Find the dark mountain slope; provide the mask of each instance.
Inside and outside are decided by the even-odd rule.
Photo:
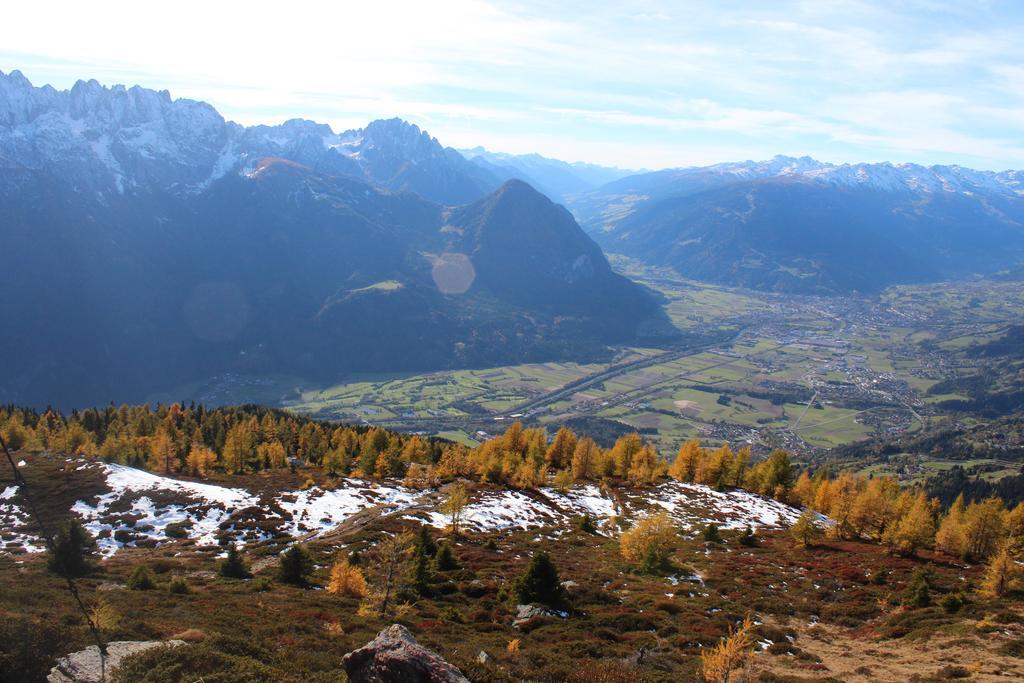
[[[675,269],[688,276],[721,283],[771,290],[816,293],[874,292],[895,283],[935,281],[1000,271],[1024,260],[1024,197],[1019,192],[1013,172],[997,174],[957,168],[882,164],[833,167],[813,160],[778,157],[768,162],[722,165],[700,169],[669,170],[622,179],[589,194],[572,208],[604,248]]]
[[[660,310],[643,288],[612,274],[599,250],[566,213],[526,186],[503,189],[477,204],[490,207],[478,230],[459,235],[446,215],[462,215],[409,193],[386,194],[356,180],[323,175],[295,162],[271,158],[257,163],[251,172],[224,176],[199,195],[176,196],[157,191],[105,196],[85,195],[54,176],[36,171],[9,172],[0,184],[0,212],[5,232],[6,294],[0,302],[0,316],[14,328],[0,339],[1,399],[68,405],[134,399],[223,372],[291,373],[326,382],[345,372],[413,370],[603,356],[608,344],[634,341],[649,329],[668,329]],[[478,276],[465,294],[442,293],[432,277],[435,258],[446,251],[466,254]],[[495,228],[519,232],[515,250],[497,253],[490,237]],[[577,262],[597,264],[586,277],[568,278]],[[545,290],[532,287],[550,272],[563,275],[544,279]]]

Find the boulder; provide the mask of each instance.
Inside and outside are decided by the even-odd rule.
[[[97,646],[91,646],[85,649],[60,658],[47,677],[48,683],[98,683],[102,680],[99,650]],[[107,653],[105,669],[108,679],[111,672],[126,657],[162,645],[178,646],[185,643],[181,640],[171,640],[167,641],[118,641],[107,643]]]
[[[513,622],[513,626],[518,628],[536,618],[543,617],[566,618],[569,614],[564,611],[555,610],[536,604],[519,604],[517,608],[516,618]]]
[[[343,663],[349,682],[354,683],[469,683],[459,670],[430,650],[418,644],[413,635],[403,626],[395,624],[379,633],[377,637],[362,647],[344,656]]]

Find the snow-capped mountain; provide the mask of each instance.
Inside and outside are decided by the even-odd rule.
[[[749,161],[661,171],[622,178],[577,198],[569,205],[578,219],[605,249],[671,267],[694,278],[758,288],[825,293],[878,290],[895,283],[939,280],[994,272],[1024,261],[1024,186],[1021,171],[989,172],[960,167],[886,163],[828,164],[806,157],[777,156],[764,162]]]
[[[909,163],[860,163],[839,165],[821,162],[806,156],[798,158],[779,155],[767,161],[756,162],[750,161],[718,164],[707,167],[683,169],[683,173],[709,173],[746,179],[787,178],[825,184],[843,185],[894,192],[903,191],[929,193],[947,192],[970,193],[992,193],[1005,196],[1024,196],[1024,189],[1020,185],[1020,174],[1016,171],[993,172],[976,170],[958,166],[925,166]]]
[[[172,98],[168,92],[137,87],[104,87],[94,80],[77,82],[70,90],[59,91],[49,86],[35,88],[19,71],[0,73],[0,164],[58,174],[73,181],[80,189],[115,194],[148,192],[155,190],[188,193],[202,192],[214,181],[230,173],[248,171],[259,159],[276,155],[306,165],[316,171],[359,178],[388,191],[414,191],[427,199],[447,204],[463,204],[499,187],[501,181],[411,124],[398,119],[372,122],[364,129],[335,134],[327,125],[296,119],[277,126],[244,127],[226,120],[208,103]]]
[[[599,248],[566,211],[523,182],[499,182],[415,126],[396,119],[373,122],[363,129],[336,133],[325,125],[298,119],[275,126],[244,127],[224,120],[211,106],[142,88],[104,87],[91,80],[66,91],[36,88],[17,72],[0,76],[0,227],[5,291],[0,300],[0,319],[18,323],[0,338],[0,402],[72,406],[148,398],[191,381],[233,374],[291,374],[324,384],[347,372],[418,370],[608,356],[608,345],[672,328],[650,293],[612,271]]]

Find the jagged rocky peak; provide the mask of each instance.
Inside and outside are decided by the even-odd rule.
[[[498,185],[498,180],[416,126],[397,118],[375,121],[365,127],[336,135],[328,125],[298,118],[273,126],[260,125],[247,128],[225,120],[211,105],[142,87],[105,86],[94,80],[78,81],[71,89],[59,91],[49,86],[35,88],[21,72],[0,73],[0,158],[16,167],[46,172],[82,192],[102,196],[153,191],[187,194],[206,191],[215,181],[231,173],[250,174],[260,159],[270,156],[287,158],[322,174],[353,177],[388,191],[412,191],[437,203],[460,204],[475,200]]]

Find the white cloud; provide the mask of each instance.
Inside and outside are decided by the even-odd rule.
[[[67,87],[78,77],[140,84],[211,102],[228,117],[244,123],[273,122],[302,115],[345,129],[379,116],[401,116],[426,126],[445,142],[476,136],[472,144],[648,167],[687,163],[706,154],[801,152],[851,160],[899,154],[912,161],[949,161],[959,155],[988,166],[1024,165],[1016,115],[1024,106],[1024,47],[1019,39],[1024,21],[1012,5],[974,6],[847,0],[823,3],[806,0],[773,3],[636,1],[629,3],[500,3],[477,0],[292,3],[179,1],[174,7],[117,0],[100,3],[12,3],[0,25],[0,69],[22,68],[32,80]]]

